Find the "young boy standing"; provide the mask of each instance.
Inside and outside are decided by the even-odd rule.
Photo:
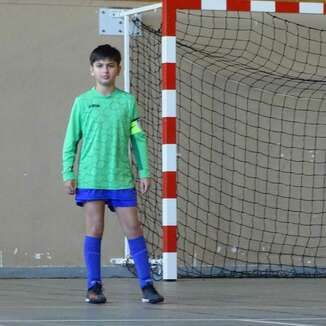
[[[101,240],[104,228],[105,205],[116,212],[121,226],[128,240],[131,254],[134,261],[140,286],[143,294],[142,302],[156,303],[161,302],[165,299],[155,290],[150,273],[149,258],[140,222],[137,213],[137,201],[129,155],[129,140],[131,141],[133,153],[135,157],[139,176],[140,193],[145,194],[150,188],[150,176],[148,164],[146,137],[138,122],[139,117],[135,97],[115,87],[116,79],[120,72],[121,55],[119,51],[106,43],[93,50],[90,56],[90,71],[95,80],[95,87],[77,97],[73,105],[66,133],[63,149],[63,174],[64,186],[67,193],[75,196],[76,205],[84,207],[86,218],[86,233],[84,241],[84,257],[87,269],[87,289],[86,302],[93,303],[106,303],[106,298],[103,293],[101,275]],[[80,154],[77,181],[73,169],[77,151],[77,146],[81,139],[82,143]]]

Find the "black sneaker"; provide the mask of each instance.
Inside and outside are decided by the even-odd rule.
[[[164,301],[164,297],[159,294],[156,290],[152,284],[149,284],[142,288],[143,295],[142,302],[147,303],[155,304]]]
[[[92,287],[88,289],[86,297],[85,302],[93,304],[102,304],[106,303],[107,300],[103,292],[102,284],[100,283],[95,283]]]

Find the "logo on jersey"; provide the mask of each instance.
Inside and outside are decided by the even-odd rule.
[[[91,104],[87,107],[92,108],[98,108],[101,106],[98,104]]]

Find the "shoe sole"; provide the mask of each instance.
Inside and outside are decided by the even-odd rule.
[[[89,300],[91,299],[86,298],[85,301],[86,303],[93,304],[103,304],[107,302],[107,300],[99,302],[93,301]]]
[[[147,303],[154,304],[159,303],[164,301],[164,298],[159,299],[155,300],[151,300],[143,298],[142,297],[142,301],[143,303]]]

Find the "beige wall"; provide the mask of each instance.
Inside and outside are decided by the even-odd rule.
[[[122,50],[122,37],[102,37],[98,35],[98,8],[103,7],[140,6],[146,2],[91,1],[75,0],[18,0],[0,2],[0,65],[1,69],[0,78],[1,101],[0,114],[0,178],[1,182],[0,197],[0,266],[6,267],[29,266],[78,266],[83,264],[82,249],[84,226],[83,210],[74,205],[73,198],[64,194],[61,179],[61,152],[65,129],[72,102],[75,96],[92,86],[92,80],[88,73],[88,56],[90,51],[100,43],[109,42]],[[123,253],[123,238],[114,215],[110,215],[107,220],[105,239],[103,243],[103,263],[107,265],[110,257],[121,257]],[[118,86],[122,87],[122,77],[118,82]]]
[[[88,55],[91,49],[101,43],[108,42],[122,49],[122,37],[102,37],[98,35],[98,7],[128,7],[139,6],[149,2],[69,0],[16,0],[12,1],[0,1],[0,65],[1,69],[0,78],[1,101],[0,114],[0,177],[1,182],[0,197],[0,266],[6,267],[49,266],[83,266],[82,248],[84,225],[83,211],[75,206],[72,198],[63,193],[61,178],[61,152],[65,129],[71,106],[74,97],[93,85],[88,72]],[[114,215],[109,214],[103,245],[103,263],[108,263],[110,257],[119,257],[123,255],[123,237]],[[325,17],[320,16],[316,17],[299,18],[301,23],[309,23],[313,26],[325,26]],[[122,77],[118,82],[118,86],[122,87]]]

